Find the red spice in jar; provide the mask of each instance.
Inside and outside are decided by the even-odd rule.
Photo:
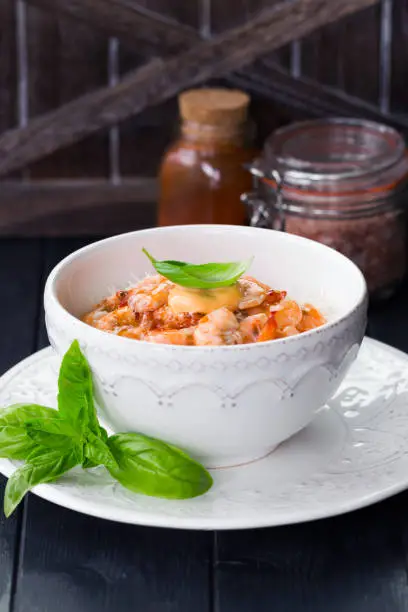
[[[277,131],[267,141],[263,158],[252,165],[252,172],[257,178],[257,194],[246,194],[253,213],[253,225],[263,218],[263,225],[316,240],[338,250],[355,262],[364,273],[371,297],[382,299],[389,297],[404,278],[406,267],[406,234],[405,209],[407,198],[408,159],[403,140],[395,130],[376,123],[350,119],[330,119],[299,123]],[[281,181],[278,189],[277,176]]]
[[[387,297],[393,293],[394,289],[401,281],[405,275],[406,267],[405,249],[406,239],[405,224],[401,218],[401,213],[397,211],[390,211],[365,218],[344,220],[308,219],[295,216],[287,216],[285,231],[320,242],[339,251],[351,259],[364,273],[370,294],[375,297]],[[274,228],[279,229],[279,224],[275,223]]]

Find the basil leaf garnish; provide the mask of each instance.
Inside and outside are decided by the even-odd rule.
[[[9,459],[20,460],[25,460],[36,446],[36,444],[30,437],[25,427],[5,426],[0,428],[0,457]]]
[[[117,467],[117,464],[113,455],[107,443],[93,434],[92,432],[89,432],[84,448],[84,456],[83,467],[87,468],[102,465],[113,468]]]
[[[58,382],[58,409],[60,416],[69,422],[80,432],[84,432],[89,430],[99,437],[100,430],[93,399],[93,388],[91,371],[87,361],[82,353],[80,349],[79,343],[75,340],[65,354],[61,364]]]
[[[118,465],[117,468],[108,467],[111,474],[124,486],[132,491],[146,495],[171,499],[184,499],[194,497],[205,493],[212,485],[212,479],[209,473],[197,462],[192,459],[184,452],[159,440],[136,433],[124,433],[111,436],[108,441],[109,447]]]
[[[105,429],[99,425],[94,405],[91,371],[78,343],[74,341],[62,360],[59,376],[58,410],[35,404],[16,404],[0,411],[0,457],[23,460],[27,463],[14,472],[7,483],[4,500],[4,511],[7,517],[13,512],[28,490],[39,484],[53,481],[77,465],[81,465],[85,469],[103,464],[123,486],[137,493],[172,499],[185,499],[205,493],[212,486],[212,478],[204,468],[185,453],[171,445],[138,433],[117,434],[109,438]]]
[[[13,426],[24,426],[29,421],[33,419],[46,418],[54,419],[58,414],[54,409],[36,404],[27,404],[19,403],[0,410],[0,427],[12,425]]]
[[[35,449],[37,443],[28,435],[27,424],[33,419],[50,419],[54,418],[58,415],[56,411],[50,408],[35,404],[14,404],[0,411],[0,457],[18,460],[25,460],[30,453]]]
[[[194,288],[211,289],[233,285],[248,269],[253,259],[250,259],[238,262],[222,263],[208,263],[196,265],[173,260],[159,261],[154,258],[146,249],[142,249],[151,262],[157,272],[168,279],[177,284],[189,288]]]
[[[36,443],[37,447],[42,446],[51,449],[61,451],[67,450],[71,448],[77,444],[73,437],[62,434],[56,434],[34,429],[28,426],[27,429],[29,437]],[[30,461],[30,456],[26,458]]]
[[[53,481],[76,466],[80,461],[80,455],[75,447],[64,453],[53,450],[46,452],[42,451],[38,456],[28,463],[16,470],[9,478],[6,486],[4,500],[4,512],[6,517],[10,516],[27,492],[35,486],[39,484]]]

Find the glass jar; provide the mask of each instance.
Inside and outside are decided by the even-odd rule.
[[[276,131],[266,142],[262,156],[250,165],[249,169],[254,178],[255,192],[243,194],[242,199],[250,208],[251,224],[285,231],[321,242],[343,253],[357,264],[364,273],[371,297],[381,299],[391,296],[404,277],[406,268],[406,233],[405,212],[407,200],[408,157],[402,137],[392,128],[372,122],[355,119],[334,118],[296,123]]]
[[[180,136],[164,155],[159,174],[160,189],[158,222],[160,226],[171,225],[209,223],[232,224],[245,224],[247,220],[247,211],[240,198],[243,191],[251,188],[252,180],[244,166],[251,161],[256,153],[249,143],[247,112],[250,98],[242,91],[223,89],[197,89],[182,93],[179,97],[179,106],[182,119]]]

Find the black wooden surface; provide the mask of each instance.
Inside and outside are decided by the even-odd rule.
[[[250,531],[208,533],[177,531],[121,525],[80,515],[29,495],[17,515],[7,521],[0,515],[0,612],[343,612],[408,612],[408,493],[404,493],[380,504],[343,516],[301,525]],[[63,256],[86,243],[85,239],[0,240],[0,320],[5,323],[0,345],[0,373],[47,342],[42,315],[42,290],[46,275]],[[408,352],[408,288],[392,301],[373,309],[370,315],[369,334]]]

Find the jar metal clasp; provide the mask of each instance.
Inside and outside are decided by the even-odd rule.
[[[257,188],[260,179],[270,178],[274,181],[275,198],[276,200],[273,209],[258,195],[257,191],[242,193],[241,200],[250,212],[250,226],[269,228],[272,226],[281,231],[285,231],[286,227],[286,222],[282,188],[284,183],[284,177],[277,168],[270,170],[267,176],[261,164],[257,159],[253,164],[245,165],[254,178],[254,187]]]

